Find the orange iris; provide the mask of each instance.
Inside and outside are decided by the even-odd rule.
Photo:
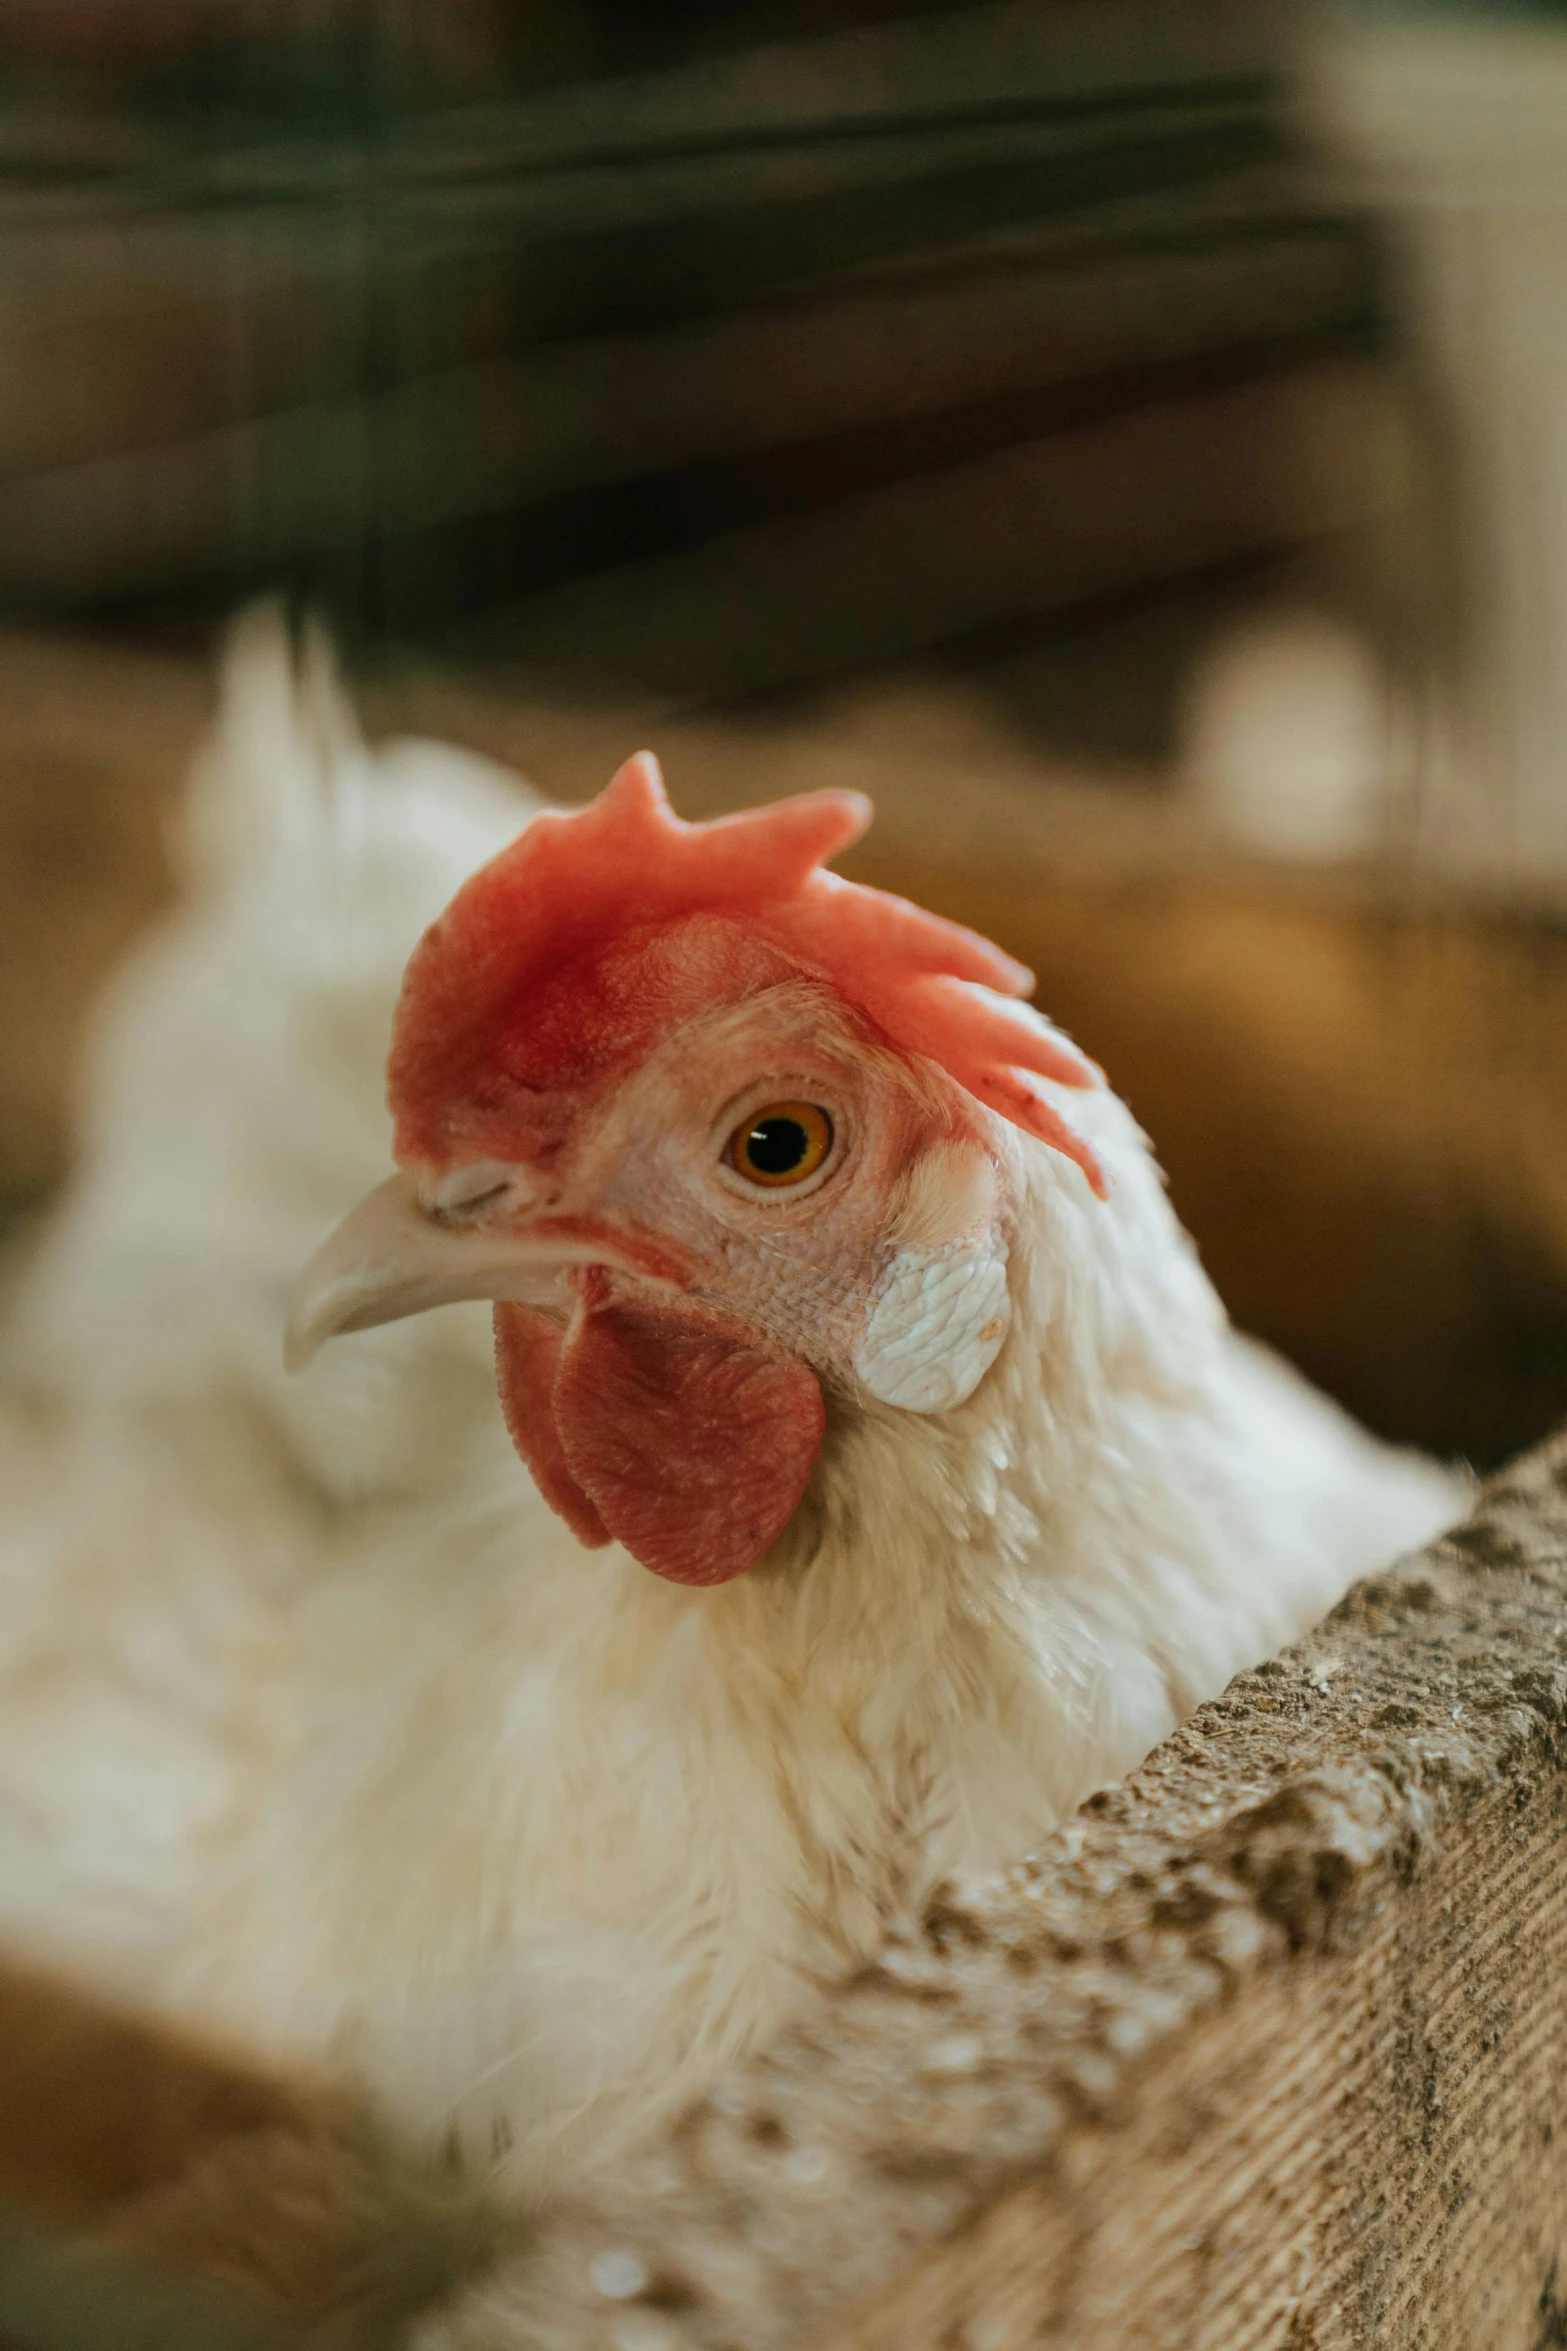
[[[821,1166],[833,1144],[833,1127],[822,1108],[806,1102],[786,1101],[766,1105],[741,1123],[731,1135],[724,1154],[730,1166],[748,1181],[763,1188],[780,1189],[801,1184]]]

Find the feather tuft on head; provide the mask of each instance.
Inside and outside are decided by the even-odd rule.
[[[654,756],[644,751],[625,762],[601,796],[581,810],[546,812],[466,883],[421,941],[407,967],[388,1072],[400,1157],[431,1155],[456,1101],[475,1092],[498,1035],[515,1026],[538,989],[598,960],[630,933],[646,938],[695,917],[730,918],[797,966],[826,978],[903,1052],[929,1058],[987,1107],[1075,1161],[1102,1197],[1107,1187],[1096,1155],[1043,1098],[1037,1079],[1085,1089],[1101,1082],[1095,1067],[1023,1002],[1033,974],[983,937],[893,895],[824,871],[824,860],[861,837],[872,818],[871,803],[857,792],[821,791],[703,823],[685,823],[670,808]],[[542,1083],[537,1050],[528,1082]]]

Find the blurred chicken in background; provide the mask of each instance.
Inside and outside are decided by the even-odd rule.
[[[8,1432],[5,1634],[10,1690],[2,1731],[7,1799],[0,1811],[7,1923],[14,1942],[124,1991],[163,1988],[202,1881],[204,1844],[231,1814],[244,1757],[264,1732],[264,1684],[279,1617],[330,1555],[344,1520],[442,1493],[459,1476],[488,1385],[488,1342],[458,1315],[391,1342],[347,1376],[286,1383],[279,1358],[281,1317],[292,1272],[348,1189],[371,1178],[385,1154],[381,1074],[386,1024],[407,944],[474,862],[508,839],[529,802],[514,778],[442,745],[393,745],[374,763],[359,743],[318,642],[297,686],[281,625],[263,615],[235,638],[220,729],[201,763],[184,833],[185,900],[135,955],[101,1008],[81,1086],[79,1170],[15,1278],[4,1338]]]

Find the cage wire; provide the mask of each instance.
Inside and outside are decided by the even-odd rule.
[[[981,670],[1132,602],[1197,593],[1309,534],[1264,496],[1150,535],[1134,513],[1075,562],[1037,458],[1072,434],[1174,398],[1214,412],[1197,463],[1224,479],[1223,394],[1376,336],[1375,252],[1363,224],[1316,190],[1281,104],[1281,16],[1272,8],[1159,4],[952,7],[892,21],[867,9],[788,11],[672,12],[661,44],[625,10],[422,8],[407,0],[308,0],[231,15],[168,0],[159,41],[94,44],[91,0],[72,0],[78,41],[13,34],[0,187],[0,329],[34,395],[0,438],[0,608],[17,617],[91,617],[142,630],[194,624],[267,589],[316,605],[354,644],[425,643],[491,662],[550,690],[698,703],[778,690],[916,656]],[[42,380],[67,345],[80,373],[51,417]],[[942,556],[913,568],[898,553],[912,537]]]

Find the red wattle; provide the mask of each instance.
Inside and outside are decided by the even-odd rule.
[[[826,1416],[819,1385],[806,1364],[768,1349],[740,1325],[689,1301],[616,1298],[602,1272],[579,1277],[579,1305],[567,1332],[527,1308],[497,1308],[498,1360],[507,1425],[544,1498],[589,1545],[616,1538],[650,1571],[694,1587],[719,1584],[753,1566],[788,1524],[802,1497],[821,1442]]]
[[[493,1311],[498,1384],[506,1427],[541,1496],[588,1548],[603,1548],[613,1539],[594,1506],[567,1466],[553,1408],[552,1393],[565,1333],[561,1324],[535,1309],[513,1303],[499,1303]]]

